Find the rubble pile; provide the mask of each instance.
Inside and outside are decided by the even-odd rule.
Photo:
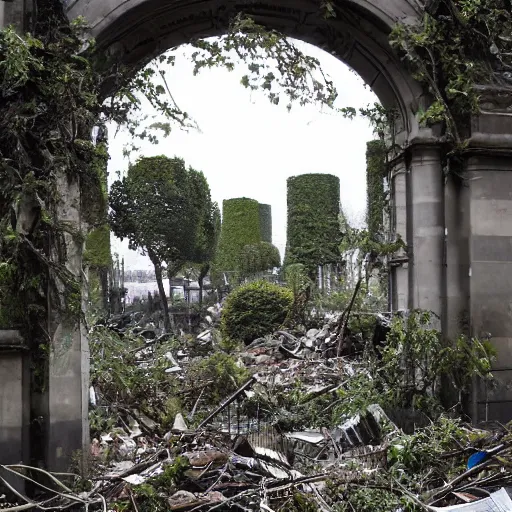
[[[378,396],[359,383],[371,381],[367,357],[346,350],[358,344],[357,335],[348,343],[339,344],[340,320],[334,317],[321,328],[300,333],[282,330],[227,354],[215,327],[219,314],[218,308],[212,308],[199,335],[160,335],[154,329],[128,322],[120,328],[97,327],[92,330],[91,440],[87,479],[69,475],[52,475],[43,470],[18,466],[1,466],[0,470],[33,481],[34,471],[44,474],[44,499],[36,502],[11,488],[18,505],[0,504],[0,509],[11,510],[68,508],[122,512],[197,511],[219,510],[400,512],[427,510],[479,512],[512,510],[508,489],[512,482],[512,430],[499,424],[478,430],[445,413],[410,430],[403,429],[396,411],[378,403]],[[377,345],[388,324],[382,316],[370,344]]]

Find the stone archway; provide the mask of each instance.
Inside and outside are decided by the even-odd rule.
[[[334,19],[325,19],[317,2],[281,0],[257,2],[253,0],[204,1],[194,2],[180,1],[168,2],[160,0],[114,0],[110,2],[78,0],[68,6],[67,14],[72,19],[82,15],[91,26],[91,35],[95,37],[99,47],[121,62],[130,66],[139,67],[166,50],[188,42],[195,38],[219,35],[227,29],[230,21],[237,13],[244,12],[258,23],[276,29],[289,36],[308,42],[333,54],[356,71],[373,90],[385,106],[398,107],[402,115],[402,127],[405,138],[418,136],[419,131],[414,114],[418,109],[422,96],[422,90],[403,67],[389,46],[388,34],[397,21],[415,20],[420,14],[415,0],[400,0],[386,3],[386,8],[377,0],[352,0],[344,2],[343,11]]]
[[[511,416],[504,404],[512,402],[508,381],[512,382],[512,229],[512,165],[512,123],[510,115],[510,92],[482,88],[482,111],[472,119],[468,149],[465,159],[468,181],[463,184],[443,175],[441,142],[435,131],[418,125],[416,113],[428,104],[428,98],[388,45],[388,33],[397,22],[414,22],[423,16],[424,3],[417,0],[337,0],[337,18],[325,19],[320,11],[320,2],[308,0],[174,0],[77,0],[66,8],[70,19],[82,14],[90,24],[99,47],[129,65],[140,66],[167,49],[196,38],[222,34],[235,13],[245,12],[259,23],[315,45],[335,55],[355,70],[372,88],[385,107],[397,107],[401,114],[398,141],[403,150],[392,163],[390,178],[391,213],[390,227],[407,242],[407,254],[397,255],[392,268],[392,301],[394,309],[417,308],[430,310],[438,314],[444,335],[455,338],[461,330],[476,336],[489,332],[493,335],[499,355],[496,367],[503,385],[493,396],[475,389],[473,399],[474,420],[491,417],[507,422]]]
[[[337,0],[339,16],[328,20],[321,15],[318,1],[306,0],[76,0],[66,5],[69,18],[83,16],[92,27],[91,32],[101,49],[128,65],[139,67],[161,52],[195,38],[222,34],[234,14],[243,11],[259,22],[329,51],[353,68],[372,88],[386,107],[397,107],[402,117],[398,141],[403,151],[393,160],[390,184],[392,213],[391,228],[406,241],[409,250],[395,260],[392,272],[392,293],[394,309],[419,308],[431,310],[439,315],[445,336],[455,336],[466,322],[470,334],[492,333],[499,353],[497,369],[504,385],[491,397],[475,389],[473,419],[492,418],[508,421],[512,413],[503,405],[512,401],[507,380],[512,380],[512,171],[512,125],[510,93],[486,88],[482,90],[482,112],[473,117],[465,163],[469,180],[462,186],[443,176],[441,142],[433,130],[418,125],[416,113],[429,102],[421,88],[412,78],[388,45],[387,36],[395,23],[417,20],[423,15],[419,0]],[[86,343],[80,343],[80,333],[75,329],[65,363],[58,367],[50,384],[48,450],[48,462],[53,469],[65,469],[68,456],[76,449],[87,449],[87,428],[88,356]],[[24,3],[20,0],[9,3],[0,2],[0,26],[21,19]],[[75,272],[81,272],[80,257],[78,253],[74,259]]]

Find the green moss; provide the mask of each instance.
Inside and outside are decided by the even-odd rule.
[[[327,174],[306,174],[289,178],[287,184],[288,219],[287,230],[287,246],[285,258],[285,265],[300,263],[305,265],[310,276],[316,275],[317,266],[338,261],[341,236],[339,225],[340,203],[340,183],[338,177]]]
[[[386,148],[384,142],[380,140],[375,140],[367,143],[366,162],[367,160],[367,222],[369,235],[373,240],[378,233],[382,232],[383,226],[384,196],[384,176],[386,169]]]

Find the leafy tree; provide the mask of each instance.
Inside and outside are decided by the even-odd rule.
[[[216,202],[212,202],[210,190],[207,180],[202,172],[191,169],[192,192],[194,200],[194,205],[199,214],[199,222],[196,234],[195,246],[191,263],[198,265],[198,274],[197,278],[199,286],[199,303],[202,304],[203,294],[203,282],[210,269],[215,256],[221,227],[221,217],[219,208]]]
[[[167,264],[167,275],[170,280],[186,261],[193,260],[197,256],[198,239],[204,236],[203,200],[210,194],[199,193],[199,185],[205,176],[191,168],[187,169],[183,159],[158,156],[149,158],[143,157],[128,169],[127,176],[113,184],[110,195],[111,212],[110,219],[114,233],[122,239],[128,237],[130,249],[140,249],[149,256],[155,268],[155,272],[164,313],[164,321],[166,330],[171,327],[167,301],[162,279],[163,263]]]
[[[280,257],[279,250],[273,244],[263,241],[256,244],[249,244],[244,246],[239,257],[240,261],[239,266],[242,275],[247,276],[268,270],[280,266]]]

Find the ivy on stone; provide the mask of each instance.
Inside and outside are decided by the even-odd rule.
[[[367,212],[366,214],[367,226],[370,237],[374,239],[383,231],[383,216],[385,204],[384,179],[386,168],[386,148],[385,143],[381,140],[376,140],[367,143],[366,159],[367,167]]]
[[[339,248],[341,241],[341,234],[339,226],[340,202],[340,183],[338,177],[327,174],[305,174],[300,176],[290,177],[287,181],[287,200],[288,206],[287,229],[287,245],[285,259],[285,265],[300,263],[306,267],[309,276],[314,280],[319,265],[338,262],[340,257]]]
[[[223,201],[222,225],[217,258],[217,266],[220,271],[239,271],[240,257],[243,248],[247,245],[258,244],[261,240],[260,211],[259,204],[255,199],[245,198],[234,198]]]
[[[511,84],[512,48],[512,15],[509,2],[504,0],[441,0],[427,5],[423,18],[419,22],[412,24],[398,23],[391,34],[390,42],[413,70],[415,78],[423,84],[433,100],[427,108],[418,112],[420,121],[430,125],[441,123],[444,133],[455,150],[463,149],[465,139],[469,134],[469,116],[479,111],[479,85],[492,84],[509,88]]]

